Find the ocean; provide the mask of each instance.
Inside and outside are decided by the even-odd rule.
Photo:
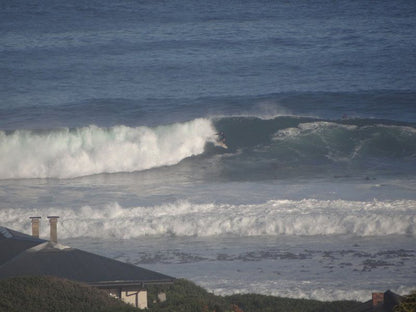
[[[364,1],[174,0],[28,1],[2,0],[0,12],[0,225],[30,234],[30,216],[42,216],[41,237],[49,238],[48,215],[59,215],[58,238],[61,243],[192,281],[219,295],[250,292],[296,298],[369,300],[373,291],[391,290],[404,295],[416,287],[416,1]]]

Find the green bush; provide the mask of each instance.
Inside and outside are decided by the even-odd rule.
[[[148,287],[148,312],[258,312],[276,312],[280,311],[289,312],[341,312],[350,310],[358,303],[354,301],[322,302],[315,300],[284,298],[253,294],[225,296],[217,296],[194,284],[184,279],[177,279],[173,284]],[[109,296],[105,291],[80,283],[52,277],[20,277],[0,281],[0,312],[5,311],[9,312],[22,311],[27,312],[50,311],[59,312],[64,311],[91,312],[106,311],[110,312],[114,311],[141,311]],[[158,302],[158,292],[165,292],[167,297],[166,302]],[[407,305],[396,312],[407,312],[416,310],[406,310]],[[410,297],[408,302],[414,306],[415,297]]]
[[[153,286],[148,288],[148,294],[149,312],[166,312],[170,311],[175,312],[186,312],[190,311],[195,312],[203,312],[214,311],[219,312],[228,311],[229,305],[227,301],[222,297],[211,294],[201,287],[198,286],[193,283],[183,279],[178,279],[172,285],[164,286]],[[167,301],[161,303],[157,301],[157,294],[162,291],[167,294]]]
[[[184,280],[176,280],[174,284],[169,286],[154,286],[148,289],[149,293],[149,312],[165,312],[169,311],[184,312],[225,312],[232,311],[255,312],[259,311],[264,312],[278,311],[291,312],[339,312],[348,311],[358,303],[353,301],[322,302],[317,300],[295,299],[284,298],[253,294],[243,294],[221,297],[223,296],[216,296],[191,282]],[[166,292],[167,296],[167,301],[163,303],[157,303],[157,293],[161,291]]]
[[[41,311],[46,312],[63,312],[68,311],[87,312],[138,311],[138,309],[132,307],[114,298],[111,298],[105,291],[80,283],[54,277],[35,277],[20,277],[0,280],[0,312],[22,312],[37,312]]]
[[[227,301],[238,306],[240,308],[245,312],[255,312],[259,311],[266,312],[276,312],[280,311],[285,312],[335,312],[335,311],[339,312],[348,311],[358,303],[354,301],[351,301],[321,302],[323,301],[304,299],[298,299],[284,298],[271,296],[252,294],[240,295],[242,294],[226,297]]]
[[[416,310],[416,290],[409,295],[404,297],[404,298],[400,304],[394,308],[394,312],[415,312]]]

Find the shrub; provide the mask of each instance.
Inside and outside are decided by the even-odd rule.
[[[409,295],[404,297],[404,298],[399,305],[394,308],[394,312],[415,312],[416,310],[416,290]]]
[[[75,311],[85,312],[112,311],[137,311],[139,310],[126,304],[119,300],[110,297],[106,292],[84,284],[54,277],[38,276],[29,276],[27,277],[17,277],[4,280],[0,280],[0,311],[15,312],[23,311],[28,312],[35,312],[42,311],[46,312]]]

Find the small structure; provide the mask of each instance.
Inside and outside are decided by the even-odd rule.
[[[166,293],[164,292],[160,292],[158,295],[158,301],[161,302],[165,302],[166,300]]]
[[[385,292],[376,292],[372,293],[372,299],[366,302],[361,303],[356,306],[348,312],[393,312],[395,307],[400,304],[403,299],[403,297],[396,294],[389,290]]]
[[[50,241],[56,243],[58,242],[57,229],[58,216],[48,216],[50,227]],[[33,224],[32,222],[32,226],[33,228]]]
[[[130,264],[59,244],[56,242],[44,240],[2,227],[0,227],[0,279],[28,275],[49,275],[86,283],[92,286],[106,290],[109,294],[137,307],[142,309],[147,308],[147,295],[146,286],[154,284],[169,284],[173,282],[174,278]]]
[[[39,238],[39,226],[41,217],[37,216],[39,217],[30,217],[32,225],[32,236],[36,238]]]

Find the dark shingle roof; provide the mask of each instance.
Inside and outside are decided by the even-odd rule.
[[[26,250],[42,243],[47,241],[37,238],[18,232],[9,229],[4,227],[0,227],[0,265],[1,265],[10,260],[22,252]]]
[[[349,312],[374,312],[373,304],[372,300],[370,300],[368,301],[363,303],[359,303],[351,309],[347,311]]]
[[[83,282],[98,286],[150,284],[159,283],[171,283],[175,278],[132,265],[84,251],[41,240],[41,242],[28,240],[33,243],[27,245],[29,248],[22,250],[23,246],[21,243],[26,240],[12,239],[11,237],[0,240],[0,250],[2,255],[4,249],[1,241],[8,241],[7,247],[17,245],[20,252],[16,255],[0,265],[0,278],[5,278],[26,275],[50,275]]]

